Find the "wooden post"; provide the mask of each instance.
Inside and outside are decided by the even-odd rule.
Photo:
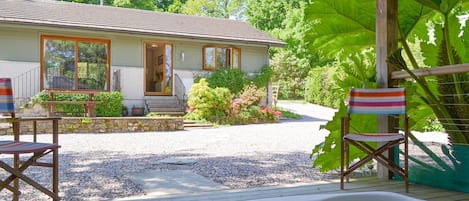
[[[377,83],[377,88],[387,88],[393,85],[390,80],[391,68],[387,63],[386,60],[393,50],[397,49],[398,37],[398,24],[397,12],[398,4],[396,0],[376,0],[376,39]],[[378,116],[378,132],[391,132],[393,123],[391,123],[389,117],[385,115]],[[381,178],[386,179],[390,177],[389,171],[381,165],[378,165],[378,177]]]

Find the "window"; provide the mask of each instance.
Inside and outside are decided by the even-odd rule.
[[[208,70],[214,70],[222,68],[231,68],[240,69],[240,49],[238,48],[220,47],[216,47],[208,46],[203,48],[203,65],[204,63],[203,69]]]
[[[78,38],[55,36],[41,36],[41,89],[48,89],[71,90],[98,90],[109,91],[110,55],[110,40]]]

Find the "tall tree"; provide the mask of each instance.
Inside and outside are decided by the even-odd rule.
[[[243,6],[243,0],[189,0],[182,6],[182,13],[190,15],[206,16],[215,17],[225,18],[240,19],[243,15],[242,16]]]
[[[154,10],[157,8],[154,0],[114,0],[113,5],[117,7],[132,8],[147,10]]]
[[[101,0],[59,0],[61,1],[70,2],[81,3],[90,4],[94,4],[99,5]],[[115,0],[105,0],[103,1],[104,5],[113,5],[113,1]]]

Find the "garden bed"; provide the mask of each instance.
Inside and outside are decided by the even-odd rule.
[[[59,124],[59,133],[114,133],[137,132],[162,131],[170,131],[183,130],[184,128],[183,118],[177,117],[98,117],[94,118],[80,117],[63,117]],[[52,124],[48,122],[46,123],[37,124],[38,133],[50,133]],[[21,124],[21,132],[25,134],[30,134],[33,130],[33,126],[30,122]],[[4,126],[0,128],[0,134],[2,135],[11,134],[12,130]],[[5,125],[5,119],[0,119],[0,124]]]

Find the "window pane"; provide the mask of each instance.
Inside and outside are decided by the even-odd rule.
[[[107,45],[103,43],[83,42],[79,42],[78,45],[78,89],[107,90],[107,65]]]
[[[239,60],[240,62],[239,50],[237,49],[232,49],[232,65],[231,63],[232,68],[239,69]]]
[[[166,85],[165,90],[164,92],[169,93],[171,93],[172,89],[172,46],[170,45],[165,45],[166,52],[165,72],[166,74],[165,87]]]
[[[225,48],[218,48],[216,49],[217,51],[217,68],[227,68],[228,66],[227,60],[228,62],[227,56],[228,50]]]
[[[215,67],[215,48],[205,48],[205,62],[204,67],[208,69],[214,69]]]
[[[75,42],[68,40],[44,40],[44,56],[43,54],[44,62],[44,87],[50,89],[75,89]]]

